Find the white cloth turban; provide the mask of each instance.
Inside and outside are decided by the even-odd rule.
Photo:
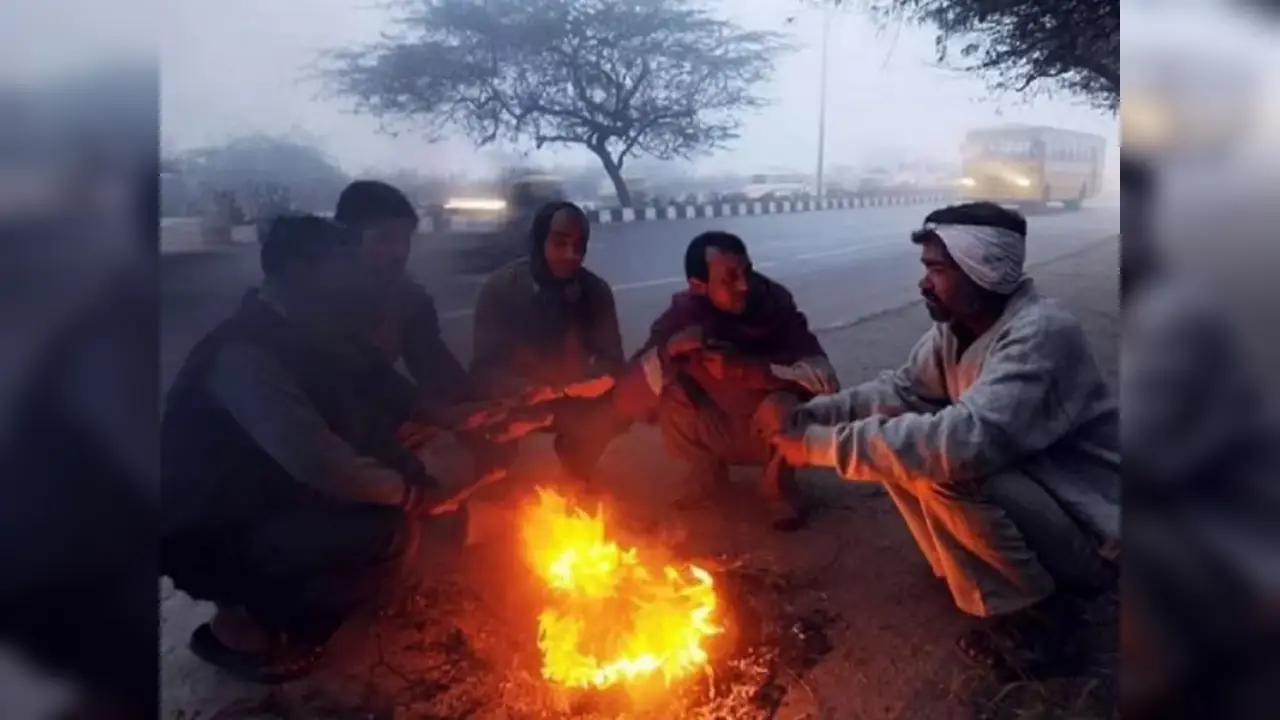
[[[990,291],[1004,295],[1012,294],[1023,280],[1026,251],[1025,236],[1004,228],[975,225],[937,224],[924,228],[935,234],[943,243],[962,271],[980,286]]]

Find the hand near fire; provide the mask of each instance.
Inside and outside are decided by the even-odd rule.
[[[494,425],[506,419],[511,409],[499,403],[477,403],[461,406],[451,409],[453,420],[451,426],[457,430],[464,431],[470,431]]]
[[[832,394],[839,392],[840,386],[837,375],[826,358],[818,357],[804,360],[788,365],[771,364],[770,369],[775,377],[793,382],[807,390],[814,395],[821,395]]]
[[[457,492],[447,500],[432,506],[427,513],[432,516],[444,515],[458,511],[465,502],[481,490],[506,478],[509,471],[504,467],[498,467],[488,471],[475,482]]]
[[[616,383],[612,376],[607,375],[586,380],[566,386],[564,390],[564,396],[574,398],[594,398],[599,397],[612,390]]]
[[[554,422],[554,415],[548,412],[543,413],[525,414],[511,420],[504,425],[493,427],[486,433],[487,437],[494,442],[503,443],[517,440],[537,431],[551,426]]]
[[[429,445],[439,433],[439,428],[429,424],[411,421],[403,424],[397,430],[397,440],[405,447],[414,452],[419,452]]]
[[[606,375],[560,386],[538,386],[525,391],[517,400],[516,404],[525,406],[536,405],[566,397],[573,398],[598,398],[613,389],[616,380],[611,376]]]
[[[676,333],[668,339],[665,347],[667,355],[674,358],[688,355],[703,349],[705,342],[704,332],[700,326],[692,325]]]
[[[775,453],[779,456],[789,465],[793,467],[803,467],[809,464],[803,429],[791,429],[774,434],[771,438],[771,444]]]

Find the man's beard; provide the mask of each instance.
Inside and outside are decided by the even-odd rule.
[[[930,317],[934,322],[945,323],[952,321],[955,315],[942,305],[936,297],[924,295],[926,309]]]

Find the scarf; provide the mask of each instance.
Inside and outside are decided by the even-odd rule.
[[[1001,295],[1010,295],[1017,289],[1023,278],[1026,252],[1026,238],[1018,233],[999,227],[976,225],[937,224],[925,227],[940,239],[963,272],[982,288]]]
[[[722,345],[729,352],[758,357],[767,357],[776,352],[779,338],[785,335],[788,329],[788,324],[794,321],[790,304],[785,301],[783,296],[784,290],[769,278],[753,271],[749,281],[749,295],[745,312],[738,315],[723,312],[717,308],[705,297],[697,297],[702,326],[710,343]]]
[[[553,202],[542,206],[534,217],[529,236],[529,258],[535,289],[533,301],[534,321],[528,329],[531,344],[546,354],[558,354],[569,334],[577,332],[585,339],[593,323],[591,302],[581,275],[566,279],[556,277],[549,268],[545,254],[545,246],[550,230],[552,219],[557,212],[565,210],[576,216],[581,224],[584,246],[589,240],[589,222],[580,207],[568,202]]]

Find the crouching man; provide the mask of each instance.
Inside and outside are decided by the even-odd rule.
[[[739,237],[723,232],[707,232],[694,238],[686,249],[685,264],[688,289],[674,295],[668,309],[652,324],[650,336],[615,389],[615,409],[631,419],[656,418],[668,450],[688,466],[687,495],[677,502],[680,507],[702,506],[716,499],[726,499],[730,465],[764,466],[763,490],[778,512],[774,528],[789,532],[803,527],[809,508],[796,483],[793,469],[774,455],[768,440],[797,403],[818,393],[836,392],[839,383],[806,319],[785,287],[754,271],[745,245]]]
[[[358,260],[360,235],[316,217],[278,219],[261,246],[264,285],[247,293],[239,309],[194,346],[167,395],[162,426],[163,531],[161,548],[162,570],[181,591],[218,605],[216,618],[196,630],[189,644],[199,657],[242,679],[272,684],[308,674],[327,641],[356,609],[379,593],[415,545],[414,518],[435,497],[434,483],[417,457],[397,441],[396,429],[415,418],[414,387],[390,365],[385,354],[362,340],[377,298],[377,284]]]
[[[919,341],[904,367],[844,392],[815,399],[796,410],[794,428],[774,439],[778,450],[793,463],[834,468],[845,478],[883,483],[935,574],[946,581],[957,607],[967,614],[989,619],[958,643],[964,657],[992,669],[1035,671],[1064,660],[1080,616],[1071,600],[1108,586],[1109,566],[1098,551],[1118,541],[1120,491],[1117,405],[1089,349],[1080,322],[1055,303],[1038,295],[1031,279],[1024,277],[1026,221],[1018,214],[985,202],[935,210],[912,238],[920,246],[925,275],[919,286],[935,326]]]
[[[612,415],[607,396],[613,385],[612,376],[625,362],[614,295],[608,283],[584,266],[590,238],[590,222],[581,208],[569,202],[554,202],[539,208],[530,227],[527,256],[493,272],[481,289],[474,317],[472,377],[488,399],[502,401],[517,400],[516,418],[525,404],[540,404],[534,415],[552,414],[547,430],[554,436],[554,450],[569,480],[582,492],[590,488],[592,472],[611,442],[627,428]],[[491,455],[509,466],[519,449],[513,442],[496,448]]]

